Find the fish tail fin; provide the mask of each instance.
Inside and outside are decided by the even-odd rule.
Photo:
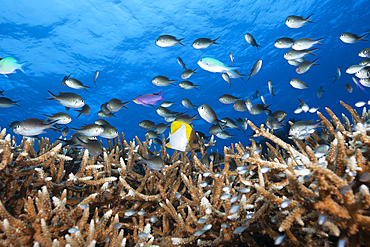
[[[48,98],[45,100],[54,100],[56,96],[57,95],[55,95],[48,90],[47,90],[50,95],[51,93],[52,98]]]
[[[310,16],[311,18],[313,14],[311,14],[306,18],[305,19],[306,21],[311,23],[315,23],[314,22],[309,20]]]
[[[220,44],[216,42],[220,37],[219,37],[217,38],[213,40],[212,39],[213,44]]]
[[[24,74],[29,75],[29,74],[24,71],[22,67],[28,63],[28,61],[25,62],[21,64],[20,63],[18,69],[22,71]]]
[[[365,41],[369,41],[363,38],[366,37],[370,34],[368,33],[366,33],[358,38],[360,39],[359,40]]]
[[[21,101],[14,101],[14,105],[15,105],[20,107],[21,106],[17,103]]]
[[[180,42],[185,39],[183,38],[178,40],[177,40],[180,45],[185,46],[185,45]]]
[[[315,49],[308,50],[308,54],[316,56],[314,53],[311,52],[318,50],[318,48],[313,48]]]
[[[262,47],[260,45],[256,43],[257,50],[259,50],[259,47]]]
[[[82,114],[82,110],[74,110],[80,113],[78,114],[77,118]]]
[[[127,101],[127,102],[122,103],[122,107],[126,108],[127,109],[129,108],[125,105],[131,101]]]

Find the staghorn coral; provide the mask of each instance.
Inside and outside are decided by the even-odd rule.
[[[370,170],[369,161],[370,140],[367,113],[360,116],[349,106],[340,102],[349,112],[355,124],[351,125],[349,119],[343,115],[343,124],[330,110],[326,109],[332,121],[317,113],[331,136],[330,149],[324,157],[318,157],[313,150],[324,142],[315,134],[305,140],[294,140],[295,146],[284,142],[262,126],[258,128],[249,122],[257,137],[261,136],[272,141],[275,145],[267,144],[269,151],[262,155],[253,138],[251,147],[245,147],[239,143],[224,148],[223,157],[217,152],[216,159],[208,165],[202,164],[201,160],[213,143],[213,139],[206,145],[202,139],[202,148],[197,155],[194,151],[187,153],[175,151],[171,158],[164,145],[158,150],[151,151],[151,143],[148,139],[141,143],[138,138],[127,144],[123,135],[110,141],[100,156],[91,158],[86,150],[79,151],[73,148],[64,147],[59,143],[50,144],[48,139],[43,139],[35,145],[35,141],[23,139],[19,146],[4,129],[0,134],[0,246],[115,246],[229,246],[234,245],[257,246],[268,246],[283,239],[281,246],[330,246],[346,239],[348,246],[366,246],[370,238],[370,195],[368,187]],[[161,155],[166,167],[159,172],[151,170],[144,166],[135,165],[135,161],[149,155]],[[222,171],[218,164],[225,164]]]

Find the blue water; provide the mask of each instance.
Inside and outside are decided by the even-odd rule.
[[[15,120],[21,121],[28,118],[44,118],[43,114],[66,112],[74,118],[69,127],[77,127],[95,122],[101,104],[115,98],[130,102],[139,95],[164,91],[164,99],[177,102],[169,109],[194,115],[196,111],[182,107],[181,100],[186,97],[198,106],[205,103],[211,106],[220,118],[246,117],[258,126],[266,120],[266,113],[254,116],[247,112],[236,112],[231,105],[223,105],[217,100],[224,92],[247,99],[257,90],[264,96],[272,111],[283,110],[288,113],[287,119],[318,120],[318,115],[309,113],[293,114],[299,103],[296,98],[302,98],[310,107],[320,107],[321,112],[328,116],[324,108],[329,107],[339,116],[343,111],[348,117],[348,113],[339,103],[340,99],[353,107],[358,100],[369,101],[369,96],[358,90],[345,70],[350,66],[358,63],[363,59],[357,55],[361,49],[370,47],[370,41],[360,41],[354,44],[345,44],[338,38],[342,32],[349,32],[361,35],[370,29],[369,20],[370,6],[368,1],[319,1],[315,0],[297,1],[282,0],[260,1],[222,1],[218,0],[188,1],[85,1],[49,1],[3,0],[1,5],[0,28],[0,57],[13,57],[20,62],[29,61],[24,68],[28,75],[19,71],[7,77],[0,75],[0,90],[4,90],[4,96],[19,101],[20,107],[0,108],[0,127],[5,127]],[[320,65],[314,66],[306,74],[297,75],[295,68],[287,63],[283,56],[287,49],[276,49],[273,44],[280,37],[324,39],[316,52]],[[146,118],[157,123],[165,121],[150,107],[145,107],[132,102],[127,105],[129,109],[122,109],[113,117],[106,120],[124,134],[129,142],[136,135],[143,141],[146,130],[139,128],[138,123]],[[203,71],[196,63],[200,58],[213,57],[231,66],[228,53],[234,53],[235,63],[241,73],[247,75],[257,59],[263,59],[262,69],[247,82],[240,79],[232,79],[231,89],[218,73]],[[56,101],[45,101],[49,96],[46,90],[53,92],[76,92],[93,108],[90,115],[77,117],[78,113],[72,109],[67,111]],[[181,82],[180,74],[184,71],[175,60],[179,55],[189,69],[199,69],[189,80],[199,85],[199,90],[186,90],[170,85],[164,88],[153,85],[151,81],[156,75],[163,75]],[[288,15],[302,15],[306,17],[311,14],[313,22],[295,30],[287,27],[284,22]],[[164,33],[183,39],[184,46],[162,48],[155,45],[155,40]],[[62,87],[61,82],[63,77],[70,74],[91,88],[89,92]],[[246,145],[249,139],[240,130],[227,130],[235,139],[222,140],[217,138],[216,148],[221,149],[232,142],[241,142]],[[202,37],[214,39],[219,37],[218,44],[203,50],[196,50],[191,45],[194,40]],[[307,83],[309,90],[294,89],[288,82],[293,78],[299,78]],[[211,125],[202,119],[194,122],[194,129],[207,133]],[[244,36],[247,32],[252,34],[261,48],[258,50],[247,43]],[[342,77],[333,84],[332,76],[336,74],[337,65],[342,68]],[[267,80],[272,80],[276,97],[269,95]],[[44,135],[56,139],[61,135],[48,129]],[[315,94],[321,84],[325,91],[319,100]],[[100,71],[96,86],[92,83],[95,70]],[[351,84],[354,89],[352,94],[345,91],[345,83]],[[309,54],[306,59],[311,61],[315,58]],[[253,132],[249,127],[245,134],[249,135]],[[255,99],[253,103],[260,103],[261,99]]]

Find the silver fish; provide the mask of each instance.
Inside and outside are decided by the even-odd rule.
[[[247,82],[252,76],[253,76],[258,73],[261,68],[262,64],[262,60],[260,59],[256,61],[253,66],[249,75],[248,76]]]
[[[113,116],[115,117],[115,114],[114,116],[115,113],[104,113],[103,111],[99,111],[97,114],[99,117],[104,118],[109,118]]]
[[[156,126],[157,125],[153,122],[149,120],[143,120],[139,123],[139,127],[143,129],[150,130],[155,128]]]
[[[89,115],[91,111],[91,109],[89,105],[87,104],[86,104],[79,110],[74,110],[80,113],[78,114],[77,119],[81,114],[85,115]]]
[[[219,126],[221,125],[215,124],[214,124],[210,127],[209,132],[211,135],[215,135],[221,132],[222,132],[223,129]]]
[[[169,35],[160,35],[162,36],[158,37],[155,43],[157,45],[160,47],[171,47],[176,45],[179,44],[183,46],[185,46],[180,42],[184,39],[177,39],[173,36]]]
[[[247,111],[247,108],[244,101],[242,100],[238,100],[233,104],[233,108],[237,111],[242,112]]]
[[[363,38],[366,36],[366,37],[370,34],[368,33],[363,34],[365,35],[359,36],[358,36],[355,34],[347,32],[345,32],[341,34],[339,38],[345,43],[347,43],[352,44],[357,42],[361,40],[364,41],[369,41]]]
[[[108,110],[112,112],[116,112],[120,110],[123,107],[127,109],[126,104],[130,102],[128,101],[126,102],[122,102],[121,100],[113,98],[114,99],[109,100],[108,104],[107,105]]]
[[[194,85],[192,82],[188,81],[182,81],[179,85],[180,88],[185,89],[191,89],[195,88],[195,89],[199,90],[197,87],[201,85]]]
[[[208,38],[199,38],[195,40],[192,45],[194,47],[192,48],[199,49],[204,49],[209,47],[213,44],[219,44],[216,42],[218,38],[217,38],[213,40],[212,40]]]
[[[277,39],[274,44],[275,47],[281,49],[287,48],[291,48],[294,42],[295,41],[291,38],[284,37]]]
[[[221,139],[229,139],[229,138],[233,140],[235,139],[231,138],[234,136],[230,134],[226,131],[224,130],[216,134],[216,138],[217,137]]]
[[[298,121],[294,123],[293,124],[290,128],[289,135],[291,135],[298,139],[300,139],[302,140],[314,133],[316,128],[320,125],[320,122],[314,123],[311,122],[313,121]]]
[[[198,73],[194,71],[196,71],[196,69],[193,70],[189,69],[188,69],[186,70],[181,74],[181,78],[183,79],[187,79],[191,77],[194,73]]]
[[[198,107],[194,106],[190,100],[186,98],[183,98],[181,102],[184,107],[189,108],[189,109],[194,108],[194,109]]]
[[[105,130],[98,136],[105,138],[110,139],[114,138],[118,136],[118,132],[116,128],[108,124],[109,125],[101,125],[101,127]]]
[[[305,56],[309,54],[314,55],[316,54],[311,53],[319,48],[313,48],[315,49],[307,50],[297,51],[293,49],[288,50],[284,55],[284,58],[287,60],[293,60],[297,59],[302,58]]]
[[[362,49],[359,53],[358,56],[363,57],[370,58],[370,48],[366,48]]]
[[[54,122],[56,124],[67,124],[71,122],[72,120],[72,118],[66,113],[58,113],[54,114],[50,114],[53,116],[49,116],[44,114],[42,114],[48,118],[48,120],[44,122],[47,124]]]
[[[292,49],[297,50],[303,50],[310,49],[313,45],[318,44],[322,45],[323,44],[319,42],[324,39],[326,38],[321,38],[316,40],[309,38],[302,38],[295,41],[294,42],[292,46]]]
[[[81,125],[81,129],[71,128],[71,129],[75,130],[80,134],[87,136],[98,136],[102,134],[104,130],[105,129],[101,126],[96,124],[90,124],[82,126]]]
[[[288,27],[293,28],[298,28],[302,27],[305,23],[309,22],[310,23],[314,23],[308,19],[312,16],[312,14],[305,18],[302,16],[296,16],[292,15],[287,17],[285,21],[285,23]]]
[[[334,79],[333,83],[341,77],[341,68],[339,65],[337,68],[337,72],[335,76],[331,76],[335,78]]]
[[[105,121],[107,120],[101,119],[96,120],[94,123],[100,125],[110,125],[109,122]]]
[[[239,98],[240,100],[240,97],[232,96],[234,95],[225,94],[223,95],[219,98],[219,101],[224,104],[231,104],[235,103]]]
[[[177,61],[181,67],[185,70],[187,69],[184,62],[183,61],[180,57],[177,57]]]
[[[157,76],[152,79],[152,83],[157,86],[167,86],[169,84],[176,85],[173,82],[177,80],[171,80],[167,77],[163,76]]]
[[[202,104],[202,105],[198,107],[198,112],[202,119],[203,119],[209,123],[218,123],[221,121],[219,120],[218,120],[217,116],[213,109],[208,105],[206,104]]]
[[[273,88],[272,81],[270,80],[268,80],[268,86],[270,94],[275,97],[276,96],[273,92]]]
[[[267,110],[268,110],[269,106],[267,106],[260,104],[254,104],[249,112],[253,115],[258,115],[262,113]]]
[[[320,65],[315,63],[319,58],[320,60],[320,57],[318,58],[311,62],[312,61],[304,61],[297,66],[296,71],[298,74],[302,74],[306,72],[314,65]]]
[[[174,104],[176,102],[167,101],[163,101],[165,102],[162,102],[160,106],[167,108]]]
[[[279,110],[277,111],[276,111],[270,115],[272,117],[276,119],[280,122],[282,122],[286,119],[287,115],[287,113],[285,111]]]
[[[250,33],[246,33],[244,36],[247,42],[251,45],[257,48],[257,50],[259,50],[259,46],[260,48],[261,46],[257,44],[255,39],[254,38]]]
[[[296,78],[295,78],[291,80],[290,83],[294,88],[299,89],[306,89],[309,87],[305,84],[306,83]]]
[[[52,122],[48,124],[44,124],[44,120],[42,120],[34,118],[30,118],[21,122],[15,127],[15,131],[20,134],[24,136],[34,136],[40,134],[45,133],[44,130],[47,129],[51,129],[55,123],[56,122]]]
[[[17,103],[20,101],[14,101],[6,97],[0,97],[0,107],[10,107],[14,105],[19,106]]]
[[[321,85],[318,90],[317,93],[317,97],[320,98],[321,98],[323,91],[324,93],[323,86]]]
[[[52,98],[45,99],[48,100],[57,100],[61,105],[65,106],[66,110],[68,110],[71,108],[81,108],[85,103],[81,96],[78,95],[74,93],[68,93],[70,92],[64,93],[59,92],[58,95],[55,95],[51,93],[51,92],[47,90],[52,96]]]
[[[69,75],[68,77],[65,81],[63,78],[64,83],[62,82],[63,87],[66,86],[67,86],[74,89],[86,89],[84,90],[88,91],[87,88],[91,88],[90,87],[83,85],[84,84],[80,81],[74,78],[69,78]]]
[[[164,163],[161,157],[159,156],[153,156],[146,159],[145,158],[141,156],[142,160],[135,163],[138,164],[147,164],[147,167],[150,169],[157,171],[159,171],[164,168]]]
[[[158,123],[156,126],[154,131],[158,134],[162,134],[166,131],[167,127],[171,124],[169,122],[168,124],[162,123]]]
[[[234,62],[234,57],[232,53],[230,51],[229,56],[230,60],[233,64]]]
[[[93,79],[95,85],[97,86],[96,81],[98,77],[100,72],[99,71],[98,69],[94,74]]]
[[[229,89],[231,86],[231,81],[229,76],[228,73],[221,73],[223,79],[228,83],[229,83]]]

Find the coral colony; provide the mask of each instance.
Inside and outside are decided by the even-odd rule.
[[[370,113],[364,110],[361,116],[349,106],[341,102],[351,115],[352,121],[342,114],[343,122],[327,107],[331,121],[318,112],[323,127],[303,140],[293,139],[294,144],[288,144],[261,125],[260,129],[251,122],[247,122],[255,132],[254,137],[264,137],[267,152],[260,152],[260,146],[251,138],[252,145],[245,147],[239,143],[224,148],[222,156],[217,150],[215,158],[208,163],[204,158],[213,144],[213,139],[207,144],[200,139],[200,152],[174,152],[171,158],[167,153],[164,137],[161,150],[156,150],[148,139],[141,143],[138,138],[129,143],[121,136],[109,141],[101,156],[91,157],[87,151],[65,146],[58,141],[51,144],[47,138],[41,140],[25,139],[18,145],[5,129],[0,133],[0,183],[1,187],[0,220],[0,246],[205,246],[362,246],[367,246],[370,238],[370,195],[369,191],[370,175],[369,155],[370,141],[368,120]],[[160,170],[152,170],[137,161],[157,155],[161,156],[165,167]],[[318,135],[327,130],[329,135],[327,141]]]

